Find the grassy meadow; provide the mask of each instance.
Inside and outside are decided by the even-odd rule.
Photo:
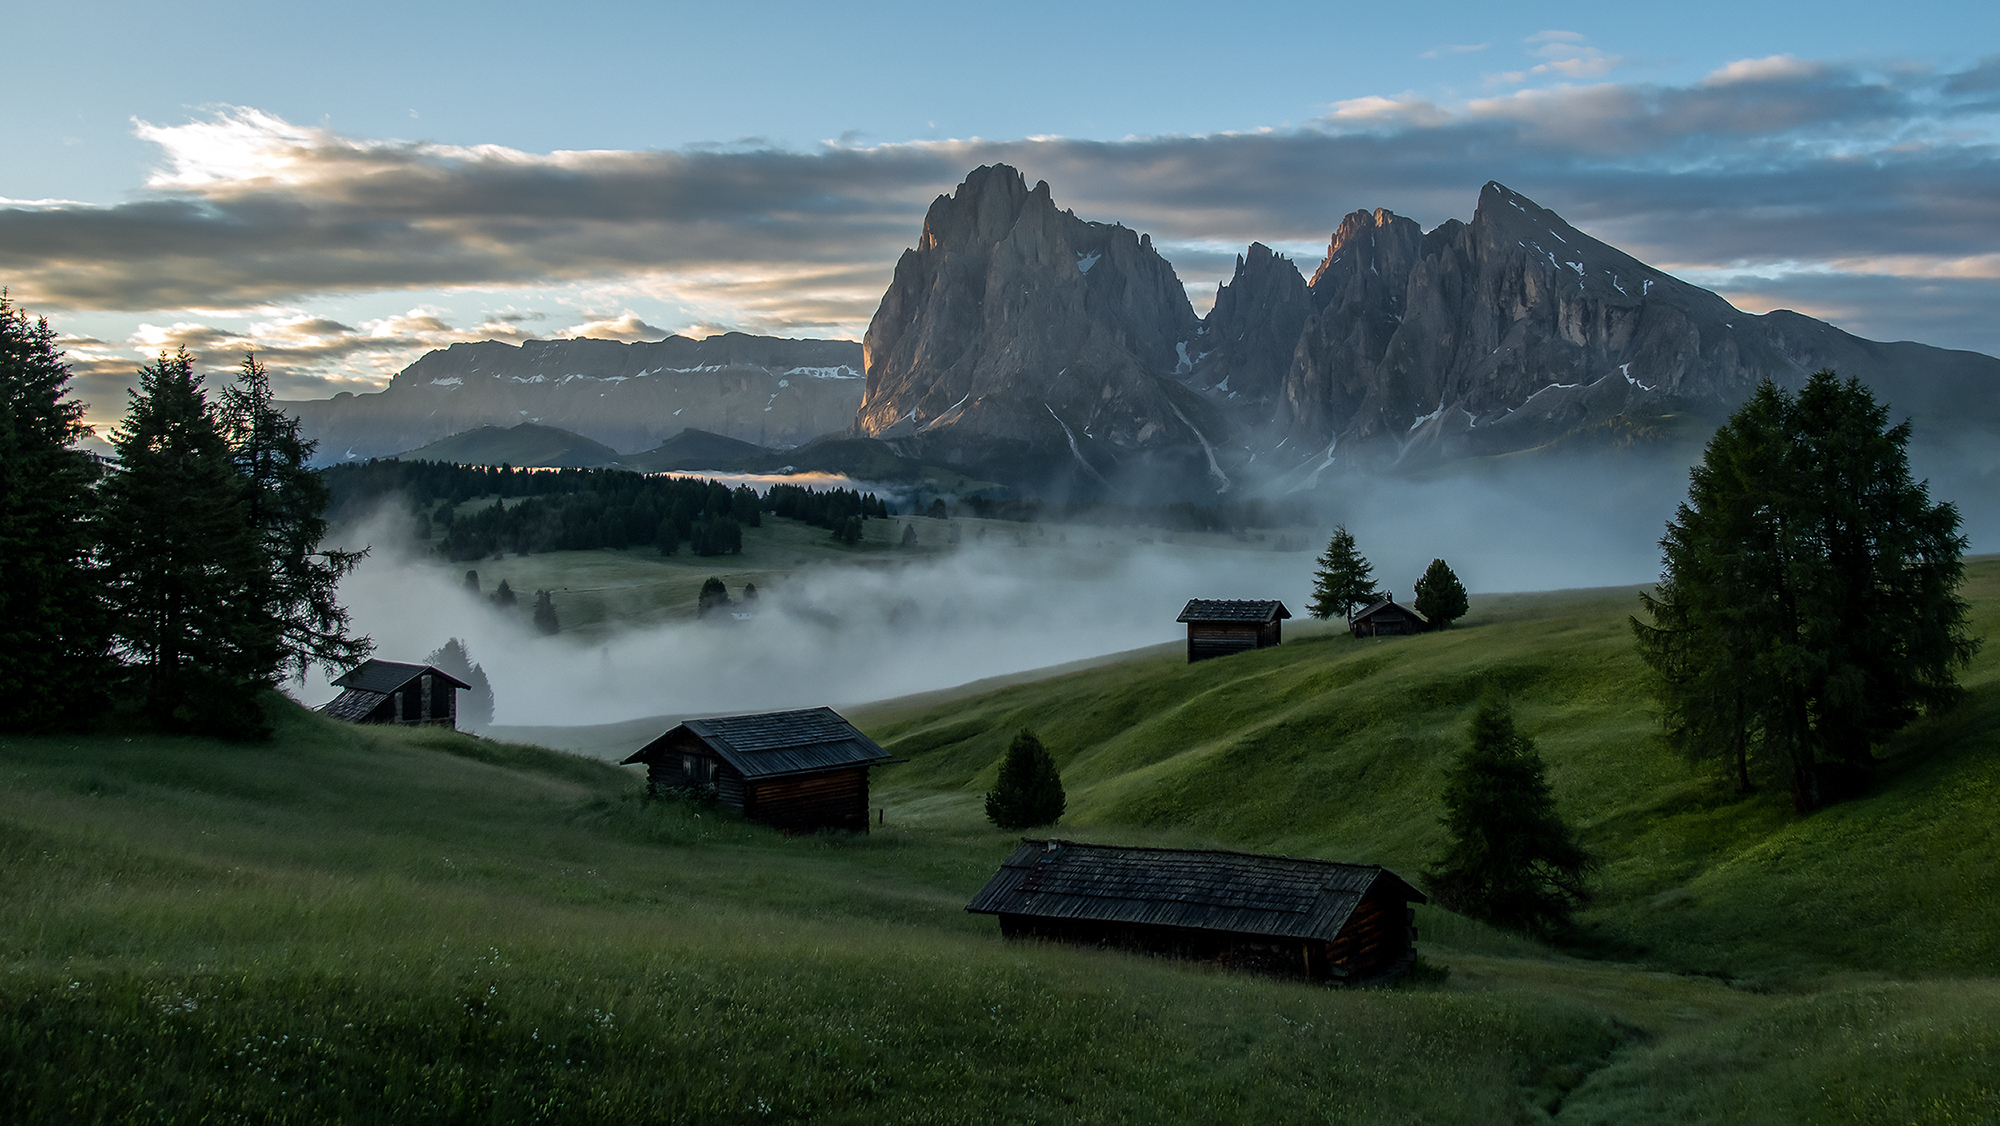
[[[1366,642],[1305,624],[1281,648],[1192,665],[1157,650],[1024,683],[882,703],[850,715],[906,763],[879,771],[875,794],[886,823],[865,837],[785,838],[691,802],[642,800],[638,775],[592,759],[447,733],[339,726],[273,699],[274,742],[247,746],[153,736],[0,737],[0,1119],[45,1122],[685,1121],[962,1122],[2000,1122],[2000,876],[2000,651],[1980,654],[1962,707],[1913,727],[1891,744],[1872,794],[1801,820],[1780,792],[1739,797],[1659,742],[1624,622],[1634,593],[1614,590],[1475,598],[1472,615],[1444,634]],[[1061,762],[1072,810],[1058,831],[1078,839],[1235,847],[1385,864],[1413,878],[1439,845],[1437,788],[1479,692],[1500,685],[1548,762],[1561,805],[1604,861],[1579,941],[1557,950],[1427,907],[1418,912],[1426,974],[1393,990],[1344,991],[1102,951],[1002,942],[992,921],[961,911],[1016,839],[985,824],[979,801],[1014,730],[1033,725]],[[2000,620],[2000,560],[1975,561],[1967,588],[1983,634]]]

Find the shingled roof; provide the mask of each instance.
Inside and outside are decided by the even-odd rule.
[[[1176,621],[1181,622],[1228,622],[1261,624],[1277,619],[1288,619],[1293,617],[1280,600],[1222,600],[1190,599]]]
[[[1296,939],[1333,940],[1363,898],[1380,883],[1404,901],[1424,903],[1428,898],[1390,871],[1377,866],[1234,852],[1090,845],[1060,840],[1025,840],[965,909],[970,912],[1196,929]]]
[[[386,661],[370,658],[333,681],[332,685],[368,693],[375,693],[385,696],[402,688],[423,673],[429,672],[445,683],[460,689],[470,689],[470,685],[433,666]]]
[[[801,710],[688,720],[654,740],[623,761],[628,764],[649,762],[654,754],[667,752],[669,742],[677,732],[686,731],[701,740],[747,779],[811,772],[884,761],[892,756],[828,707]]]
[[[1401,611],[1421,623],[1428,623],[1422,614],[1413,608],[1398,603],[1391,597],[1383,597],[1357,612],[1350,618],[1350,622],[1357,622],[1370,617],[1381,611],[1391,608]]]

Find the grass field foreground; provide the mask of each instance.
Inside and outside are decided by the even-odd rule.
[[[1989,1063],[2000,1046],[2000,984],[1995,983],[1996,656],[1981,655],[1965,707],[1906,733],[1869,797],[1801,821],[1769,793],[1738,799],[1661,747],[1641,704],[1623,625],[1629,591],[1481,599],[1461,629],[1400,642],[1361,643],[1306,629],[1280,649],[1191,666],[1148,656],[966,698],[885,705],[856,717],[908,763],[884,771],[877,793],[888,824],[866,837],[785,838],[689,802],[641,800],[635,774],[588,759],[439,732],[344,727],[274,702],[277,741],[253,747],[157,736],[0,739],[0,1119],[43,1122],[260,1121],[1393,1122],[1996,1121],[2000,1105]],[[1478,692],[1498,681],[1550,762],[1561,802],[1606,860],[1586,943],[1567,954],[1424,907],[1420,950],[1449,975],[1391,990],[1341,991],[1108,952],[1007,942],[962,908],[1016,839],[984,824],[976,803],[1012,730],[1034,724],[1063,764],[1074,810],[1059,831],[1075,837],[1244,847],[1385,863],[1413,876],[1435,842],[1435,782]],[[1969,591],[1987,630],[2000,608],[2000,565],[1978,562]]]

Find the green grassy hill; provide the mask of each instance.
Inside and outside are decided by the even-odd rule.
[[[885,796],[921,807],[945,824],[975,821],[1007,740],[1023,725],[1036,728],[1059,762],[1071,800],[1065,827],[1083,840],[1149,834],[1161,839],[1383,863],[1413,876],[1442,846],[1438,793],[1480,692],[1495,686],[1514,699],[1519,727],[1538,742],[1561,806],[1603,862],[1597,903],[1583,917],[1606,948],[1680,970],[1749,978],[1829,971],[2000,972],[2000,821],[2000,649],[1983,651],[1964,680],[1968,698],[1952,713],[1915,725],[1886,748],[1874,793],[1801,820],[1775,787],[1745,798],[1673,754],[1660,739],[1628,628],[1635,589],[1477,597],[1470,615],[1448,631],[1411,638],[1356,640],[1323,625],[1293,630],[1285,646],[1187,666],[1178,650],[938,705],[889,703],[856,713],[889,750],[914,760],[883,777]],[[2000,633],[2000,559],[1969,565],[1976,634]]]
[[[856,717],[909,763],[882,772],[876,796],[888,823],[867,836],[787,839],[689,803],[641,801],[637,776],[597,761],[445,733],[348,728],[274,702],[277,741],[253,747],[140,735],[0,739],[0,1121],[1532,1122],[1971,1122],[2000,1120],[2000,983],[1994,979],[2000,696],[1994,653],[1973,668],[1966,706],[1899,739],[1873,795],[1800,821],[1777,795],[1737,799],[1665,752],[1652,729],[1622,626],[1629,591],[1479,599],[1465,624],[1442,635],[1368,643],[1302,629],[1281,649],[1189,666],[1151,655],[979,694],[885,704]],[[1341,991],[1102,951],[1008,943],[962,907],[1011,846],[978,816],[978,800],[1013,729],[1032,723],[1062,760],[1075,811],[1059,831],[1082,839],[1204,842],[1385,863],[1413,876],[1437,842],[1435,791],[1477,691],[1502,684],[1550,763],[1562,805],[1606,859],[1589,947],[1563,954],[1425,908],[1421,950],[1450,976],[1385,991]],[[1984,629],[2000,614],[2000,564],[1979,562],[1970,588]]]

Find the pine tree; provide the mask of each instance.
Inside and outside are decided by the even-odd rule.
[[[699,617],[706,617],[715,609],[725,609],[732,604],[725,585],[719,578],[713,576],[706,580],[699,592],[697,606]]]
[[[990,822],[1003,829],[1011,830],[1055,824],[1066,810],[1066,797],[1055,762],[1034,731],[1024,728],[1013,739],[1001,763],[995,790],[985,795],[985,810]]]
[[[511,608],[518,604],[518,594],[512,589],[507,579],[502,578],[491,597],[494,604],[499,607],[506,608]]]
[[[554,635],[560,632],[560,624],[557,613],[553,605],[551,592],[539,589],[536,593],[536,602],[533,612],[533,622],[538,631],[545,635]]]
[[[1424,616],[1433,629],[1444,629],[1467,612],[1469,605],[1466,589],[1452,570],[1442,559],[1434,559],[1415,585],[1413,608]]]
[[[280,632],[264,606],[269,588],[264,551],[250,519],[251,489],[236,469],[217,412],[207,401],[189,355],[184,349],[140,369],[140,388],[131,394],[129,411],[112,436],[119,463],[102,488],[101,548],[117,646],[138,670],[145,709],[154,720],[168,726],[240,737],[262,734],[263,725],[254,703],[255,690],[268,684]]]
[[[251,353],[244,358],[237,384],[221,393],[220,415],[236,469],[248,485],[247,519],[265,558],[256,596],[275,627],[273,651],[263,658],[276,677],[302,677],[310,666],[342,670],[362,661],[374,647],[370,638],[348,636],[349,613],[337,600],[339,581],[356,567],[368,551],[320,550],[328,525],[324,517],[331,495],[321,475],[308,465],[316,443],[301,436],[299,421],[276,408],[265,366]]]
[[[461,726],[475,730],[490,726],[494,714],[495,698],[491,684],[481,665],[472,661],[464,642],[455,637],[426,657],[424,662],[463,681],[470,686],[458,709],[458,716]]]
[[[1509,707],[1492,697],[1481,703],[1470,725],[1470,744],[1448,773],[1443,798],[1449,842],[1444,855],[1424,875],[1437,901],[1455,911],[1503,926],[1547,935],[1565,928],[1575,907],[1586,900],[1585,877],[1595,864],[1556,809],[1544,764],[1531,741],[1516,731]]]
[[[1926,485],[1912,478],[1906,458],[1909,422],[1890,427],[1887,411],[1860,382],[1821,370],[1795,396],[1767,381],[1713,436],[1664,539],[1664,581],[1642,600],[1652,624],[1633,623],[1640,654],[1653,671],[1667,737],[1693,758],[1726,759],[1739,788],[1748,788],[1758,765],[1786,779],[1799,812],[1809,811],[1865,783],[1873,745],[1923,713],[1950,707],[1960,693],[1956,678],[1980,645],[1968,632],[1969,606],[1959,597],[1965,542],[1954,506],[1931,502]]]
[[[81,421],[83,405],[67,397],[70,373],[46,319],[28,320],[0,290],[0,729],[29,729],[78,724],[100,711],[108,696],[111,669],[99,575],[93,566],[91,516],[98,470],[91,455],[71,447],[90,431]]]
[[[901,547],[908,549],[918,547],[918,537],[915,524],[904,524],[905,529],[901,538]]]
[[[1325,552],[1317,560],[1314,593],[1308,612],[1315,618],[1326,619],[1338,612],[1343,619],[1351,616],[1356,608],[1370,604],[1375,589],[1372,577],[1372,566],[1359,554],[1354,538],[1342,524],[1336,527]]]

